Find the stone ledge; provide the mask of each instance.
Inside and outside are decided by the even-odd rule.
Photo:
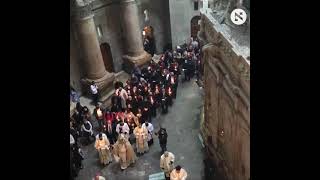
[[[139,66],[137,67],[142,67],[146,64],[151,61],[152,58],[151,55],[144,51],[143,52],[141,55],[137,56],[124,55],[123,58],[124,62],[126,66],[124,68],[126,72],[130,73],[134,66],[135,65]]]

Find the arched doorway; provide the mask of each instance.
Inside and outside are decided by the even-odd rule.
[[[199,21],[201,18],[200,16],[194,16],[191,20],[191,37],[196,38],[197,36],[198,31],[200,30],[200,26]]]
[[[152,26],[147,26],[145,27],[144,27],[142,32],[144,41],[144,50],[153,56],[155,52],[156,47],[155,47],[154,30]]]
[[[113,64],[113,60],[110,46],[108,43],[103,43],[99,45],[101,46],[100,47],[104,63],[105,67],[108,72],[114,72]]]

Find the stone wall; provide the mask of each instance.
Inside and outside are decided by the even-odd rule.
[[[241,48],[229,40],[227,35],[217,22],[213,20],[202,10],[201,19],[201,28],[199,37],[204,45],[202,49],[204,61],[204,74],[205,100],[205,104],[204,108],[205,114],[204,122],[201,128],[202,134],[208,155],[216,164],[220,172],[224,174],[226,179],[235,180],[248,180],[250,177],[250,115],[250,63],[245,57],[249,55],[240,50]]]
[[[173,48],[184,43],[191,37],[191,19],[195,16],[199,16],[200,14],[200,10],[195,11],[194,8],[194,0],[169,0],[170,12],[171,32],[172,44]],[[199,10],[200,8],[201,6],[199,2]]]

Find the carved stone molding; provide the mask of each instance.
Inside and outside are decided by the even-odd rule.
[[[74,19],[79,20],[85,20],[93,17],[94,15],[93,11],[92,10],[92,4],[86,4],[83,6],[73,6],[72,9],[72,15]]]
[[[136,1],[134,0],[119,0],[120,2],[120,4],[131,3],[136,3]]]

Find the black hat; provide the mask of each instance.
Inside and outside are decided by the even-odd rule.
[[[175,169],[178,171],[182,170],[181,169],[181,166],[179,164],[178,167],[177,165]]]

